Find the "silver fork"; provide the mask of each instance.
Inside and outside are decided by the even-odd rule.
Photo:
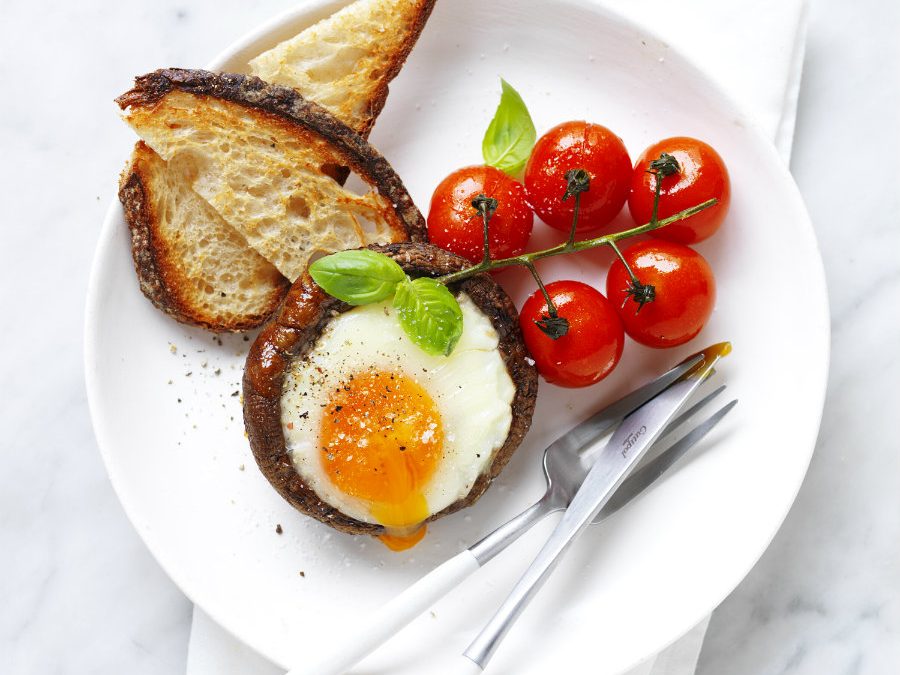
[[[623,417],[654,397],[704,359],[699,354],[689,358],[657,379],[620,399],[576,426],[547,447],[544,453],[543,465],[547,486],[545,493],[536,503],[471,546],[436,568],[371,615],[354,630],[345,631],[353,639],[342,641],[341,650],[325,655],[314,663],[290,670],[286,675],[339,675],[369,654],[458,585],[467,577],[496,556],[546,516],[554,512],[565,510],[596,459],[598,439],[613,429]],[[645,490],[709,432],[737,403],[732,400],[651,461],[643,463],[623,484],[593,522],[601,522]],[[672,422],[662,434],[658,444],[725,389],[723,384]]]

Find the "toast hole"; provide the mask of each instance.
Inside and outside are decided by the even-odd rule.
[[[287,205],[288,214],[290,215],[297,216],[304,219],[308,219],[310,215],[310,209],[307,201],[298,195],[292,195],[289,199]]]
[[[353,216],[364,235],[367,243],[371,243],[377,240],[384,228],[382,223],[357,213],[353,215]]]
[[[364,195],[372,191],[371,186],[363,180],[361,176],[354,172],[350,172],[344,185],[345,189],[349,192],[359,195]]]
[[[348,174],[348,169],[335,163],[324,163],[319,166],[319,171],[324,174],[339,182],[345,181]]]
[[[286,167],[281,169],[281,176],[285,178],[289,178],[291,176],[291,172],[289,168]]]

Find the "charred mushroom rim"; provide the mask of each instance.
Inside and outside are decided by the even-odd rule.
[[[262,472],[277,491],[298,510],[341,531],[356,534],[380,535],[386,532],[382,526],[350,518],[320,499],[297,472],[287,449],[282,425],[281,402],[283,381],[292,361],[305,356],[313,347],[329,320],[353,307],[327,294],[305,273],[291,287],[279,311],[263,329],[253,344],[248,355],[243,382],[245,425],[254,456]],[[515,388],[512,404],[512,422],[505,442],[496,452],[488,469],[476,481],[467,495],[427,519],[434,520],[475,503],[506,464],[529,430],[537,396],[537,371],[530,361],[520,333],[517,311],[508,296],[488,274],[481,274],[449,286],[453,293],[465,292],[493,325],[499,336],[499,350]],[[398,243],[368,247],[391,257],[412,277],[445,275],[471,266],[467,260],[426,243]]]

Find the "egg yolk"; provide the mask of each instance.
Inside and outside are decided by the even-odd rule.
[[[372,370],[353,375],[336,389],[326,405],[320,432],[322,465],[330,481],[344,493],[366,501],[374,519],[389,531],[381,540],[393,550],[401,550],[417,543],[424,534],[424,527],[417,527],[430,515],[423,490],[434,473],[442,454],[444,441],[440,415],[436,405],[425,389],[404,374]]]

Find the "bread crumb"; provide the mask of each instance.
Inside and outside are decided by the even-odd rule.
[[[283,533],[283,529],[281,525],[282,524],[276,524],[276,526],[275,530],[278,535],[280,535]]]
[[[301,570],[300,572],[299,570],[299,576],[305,578],[305,572]]]
[[[239,468],[240,471],[245,471],[245,466],[244,464],[240,464],[238,468]]]
[[[169,349],[170,353],[175,354],[177,354],[177,346],[173,343],[169,343]]]

